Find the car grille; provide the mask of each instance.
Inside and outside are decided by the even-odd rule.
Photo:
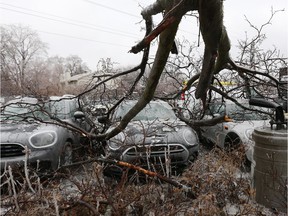
[[[124,151],[122,155],[122,159],[130,161],[131,160],[138,158],[145,159],[143,160],[152,159],[159,159],[161,160],[167,157],[170,157],[172,163],[175,162],[185,161],[187,160],[189,156],[189,152],[183,145],[179,144],[168,144],[170,145],[164,144],[153,144],[155,145],[134,146],[130,147]]]
[[[22,156],[25,155],[25,150],[23,146],[19,144],[4,143],[6,144],[1,143],[1,158],[12,157],[18,156]]]
[[[157,156],[161,155],[168,154],[168,152],[171,154],[176,153],[180,153],[185,151],[182,145],[168,145],[170,146],[164,145],[152,145],[154,146],[148,145],[147,146],[143,146],[139,147],[140,146],[134,146],[130,148],[126,151],[126,154],[132,156],[137,156],[140,154],[148,154],[152,156]],[[169,150],[168,148],[169,146]]]

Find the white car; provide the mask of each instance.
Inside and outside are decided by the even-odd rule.
[[[222,148],[229,150],[238,146],[241,144],[244,144],[246,152],[247,159],[251,162],[253,161],[253,156],[254,142],[252,139],[252,133],[254,128],[266,126],[270,126],[270,115],[255,111],[245,110],[231,101],[227,101],[223,102],[220,100],[216,100],[215,102],[209,105],[208,113],[205,117],[206,119],[210,119],[217,116],[225,114],[232,120],[228,122],[219,123],[213,126],[209,126],[201,127],[201,135],[204,140],[214,144]],[[258,109],[258,110],[271,113],[267,108],[257,108],[250,105],[249,104],[248,100],[241,100],[240,104],[246,107],[253,108],[254,110]]]

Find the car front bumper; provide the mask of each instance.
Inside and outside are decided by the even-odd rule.
[[[27,155],[8,157],[2,157],[1,159],[0,166],[1,172],[3,172],[7,171],[9,166],[13,169],[24,167],[26,161],[28,166],[31,167],[29,166],[37,167],[39,164],[39,168],[44,166],[43,165],[45,164],[45,166],[52,166],[47,168],[52,168],[56,169],[57,167],[58,161],[57,163],[57,158],[53,152],[49,149],[39,149],[39,150],[31,152],[26,153]]]

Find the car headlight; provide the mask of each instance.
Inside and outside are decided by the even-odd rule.
[[[191,130],[187,129],[184,129],[183,132],[183,137],[186,143],[190,145],[194,145],[198,143],[198,141],[197,134]]]
[[[35,148],[43,148],[51,146],[55,144],[57,140],[57,136],[56,132],[52,131],[46,131],[44,132],[40,132],[32,135],[29,139],[29,143]]]
[[[123,132],[120,133],[113,137],[108,141],[108,147],[112,150],[118,150],[123,144],[125,140],[125,136]]]

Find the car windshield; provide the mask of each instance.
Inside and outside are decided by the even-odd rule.
[[[226,114],[231,118],[234,120],[239,121],[259,120],[267,120],[271,118],[266,114],[254,111],[246,110],[239,106],[235,104],[226,104],[226,108],[224,104],[215,103],[215,104],[210,105],[210,112],[213,114],[219,114],[221,115],[225,113]],[[269,112],[269,109],[266,109],[262,108],[262,111],[267,112]],[[243,104],[244,105],[242,106],[254,108],[247,104]]]
[[[66,116],[68,116],[65,104],[65,100],[62,100],[58,101],[50,101],[46,103],[28,103],[19,101],[17,102],[13,102],[5,106],[1,113],[1,121],[20,121],[26,119],[33,120],[31,119],[38,120],[46,121],[50,119],[51,119],[51,117],[55,118],[64,119],[69,118]]]
[[[48,119],[48,115],[44,112],[43,111],[43,107],[40,106],[40,105],[24,103],[19,102],[17,103],[12,103],[6,106],[5,107],[1,114],[1,119],[2,121],[6,120],[19,121],[25,119],[37,119],[46,120]]]
[[[168,104],[160,102],[150,102],[148,105],[133,118],[133,121],[146,120],[153,120],[157,119],[168,120],[176,120],[177,117],[172,109]],[[122,119],[121,118],[134,106],[135,103],[122,103],[124,104],[120,105],[115,114],[113,119],[117,121]]]

